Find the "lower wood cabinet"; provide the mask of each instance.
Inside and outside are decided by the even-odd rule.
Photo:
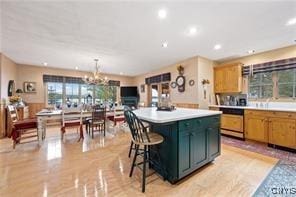
[[[262,116],[246,115],[245,118],[245,135],[247,139],[250,139],[263,142],[268,142],[268,120],[266,117]]]
[[[295,128],[296,124],[296,120],[283,118],[269,118],[269,143],[281,146],[283,146],[295,149],[296,147],[296,130]]]
[[[296,121],[295,114],[290,113],[286,112],[261,111],[246,110],[245,113],[245,135],[247,139],[255,140],[289,148],[296,149]]]

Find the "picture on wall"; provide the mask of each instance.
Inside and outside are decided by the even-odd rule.
[[[24,92],[27,93],[36,93],[36,82],[24,82]]]

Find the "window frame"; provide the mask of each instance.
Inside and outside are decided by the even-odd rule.
[[[295,101],[296,99],[296,69],[290,69],[293,70],[294,76],[293,81],[291,82],[279,82],[279,72],[284,70],[274,71],[272,73],[272,77],[273,85],[272,92],[272,96],[270,97],[250,98],[250,76],[247,77],[247,93],[250,101],[264,100],[272,98],[278,101],[284,101],[286,102],[291,101]],[[292,84],[293,86],[293,95],[292,97],[280,96],[279,93],[279,85],[281,85],[281,84],[285,85],[289,85]],[[262,87],[262,86],[263,85],[259,86]]]
[[[66,84],[70,84],[71,83],[66,83],[65,81],[63,82],[56,82],[62,84],[62,101],[61,105],[62,107],[65,103],[66,104],[67,97],[66,92]],[[50,104],[48,102],[49,97],[48,90],[48,84],[51,83],[57,83],[55,82],[45,82],[45,97],[45,101],[47,108]],[[78,84],[78,95],[79,99],[78,100],[78,104],[80,104],[85,101],[84,100],[82,96],[82,92],[81,90],[82,86],[86,85],[89,86],[86,84]],[[112,97],[112,102],[117,102],[119,101],[119,97],[120,93],[119,92],[120,90],[118,86],[114,86],[115,88],[115,95],[115,101],[113,101],[113,99],[114,97]],[[91,84],[91,88],[93,103],[96,103],[96,99],[97,99],[95,92],[96,86],[92,85]],[[78,83],[73,83],[76,84]]]

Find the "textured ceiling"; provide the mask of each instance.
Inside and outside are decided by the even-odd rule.
[[[18,63],[38,65],[42,66],[42,62],[48,62],[48,66],[72,69],[78,66],[80,70],[90,71],[94,69],[93,58],[98,58],[103,72],[118,74],[122,72],[126,75],[135,75],[145,73],[192,56],[200,55],[214,60],[247,55],[246,51],[253,49],[257,52],[292,45],[296,37],[296,26],[285,26],[287,20],[296,16],[296,1],[268,2],[218,2],[165,2],[161,3],[135,2],[94,2],[90,1],[84,2],[80,1],[70,2],[30,2],[1,2],[1,51]],[[158,19],[157,11],[164,7],[167,11],[167,18],[163,20]],[[186,36],[186,30],[191,26],[195,26],[198,30],[195,36]],[[222,49],[213,51],[213,46],[218,43],[222,45]],[[168,41],[168,48],[160,47],[164,41]]]

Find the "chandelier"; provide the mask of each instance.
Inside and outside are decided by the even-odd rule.
[[[95,63],[95,71],[94,71],[92,76],[89,76],[85,75],[83,79],[84,82],[89,85],[106,85],[108,83],[108,79],[105,75],[105,77],[101,76],[100,67],[98,64],[98,59],[94,59]]]

